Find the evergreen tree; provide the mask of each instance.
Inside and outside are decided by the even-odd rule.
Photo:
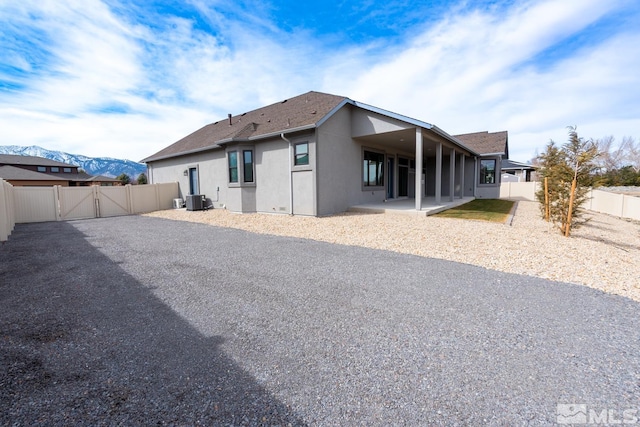
[[[146,174],[142,173],[138,176],[137,181],[137,183],[141,185],[147,184],[148,182]]]
[[[118,180],[123,184],[121,185],[126,185],[130,183],[131,181],[130,177],[125,173],[121,173],[120,175],[115,178]]]
[[[576,178],[576,184],[573,205],[571,211],[571,219],[570,230],[578,227],[586,221],[581,212],[581,205],[586,201],[589,189],[594,183],[594,173],[597,167],[595,162],[599,153],[596,144],[591,140],[585,140],[579,137],[575,127],[569,127],[569,140],[561,147],[556,146],[555,141],[550,141],[545,150],[538,158],[540,168],[538,172],[543,180],[547,177],[550,212],[550,219],[564,234],[568,221],[572,182]],[[541,205],[543,216],[545,215],[545,195],[544,186],[535,194]]]

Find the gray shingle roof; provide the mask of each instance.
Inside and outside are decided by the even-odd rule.
[[[501,163],[501,169],[504,170],[535,170],[538,168],[537,167],[533,165],[506,159],[503,159]]]
[[[62,176],[43,173],[21,168],[14,166],[6,165],[4,166],[0,166],[0,178],[7,180],[41,181],[72,181],[73,179]]]
[[[95,182],[120,182],[119,180],[114,178],[101,175],[93,176],[87,174],[83,172],[78,174],[79,179],[76,179],[80,181]]]
[[[464,134],[453,136],[473,150],[481,154],[501,154],[508,158],[508,131],[503,131],[491,133],[487,131]]]
[[[91,176],[85,172],[81,172],[77,174],[52,174],[44,173],[22,168],[17,166],[5,165],[0,167],[0,178],[7,180],[24,181],[58,181],[62,182],[66,181],[71,182],[119,182],[117,179],[104,176]]]
[[[221,142],[238,140],[239,141],[281,132],[316,124],[348,98],[312,91],[307,93],[267,106],[209,124],[149,157],[145,158],[142,163],[218,147]]]
[[[12,155],[4,154],[0,154],[0,165],[18,165],[41,166],[47,166],[70,167],[76,167],[78,166],[51,160],[46,158],[34,156]]]

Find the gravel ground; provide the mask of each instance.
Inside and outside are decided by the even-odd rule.
[[[623,411],[640,410],[640,305],[629,299],[585,287],[431,258],[312,240],[250,233],[241,230],[138,216],[18,226],[0,254],[0,425],[517,425],[555,425],[557,404],[583,404],[610,420],[622,418]],[[277,222],[293,218],[273,217]]]
[[[564,237],[540,218],[538,203],[522,201],[518,205],[511,226],[486,222],[403,215],[365,214],[347,213],[330,217],[318,218],[277,215],[251,214],[238,215],[221,210],[191,212],[183,209],[153,212],[149,216],[203,223],[246,230],[257,233],[304,238],[340,244],[366,247],[466,263],[500,271],[564,281],[584,285],[640,301],[640,223],[589,211],[590,222],[575,231],[570,239]]]

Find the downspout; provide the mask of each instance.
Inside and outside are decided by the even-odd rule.
[[[289,144],[289,168],[288,172],[289,176],[289,188],[290,192],[289,197],[290,206],[290,210],[289,214],[293,216],[293,190],[292,167],[292,163],[293,153],[292,151],[293,147],[291,141],[284,136],[284,133],[280,133],[281,138]]]

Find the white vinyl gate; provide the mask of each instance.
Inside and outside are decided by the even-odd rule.
[[[179,190],[177,182],[160,184],[115,186],[111,187],[94,186],[86,187],[13,187],[13,200],[16,223],[42,222],[116,216],[142,213],[172,208],[174,199],[179,197]]]
[[[98,217],[96,210],[96,205],[99,195],[95,189],[100,187],[94,186],[88,187],[58,187],[59,207],[59,212],[60,220],[85,219]]]

